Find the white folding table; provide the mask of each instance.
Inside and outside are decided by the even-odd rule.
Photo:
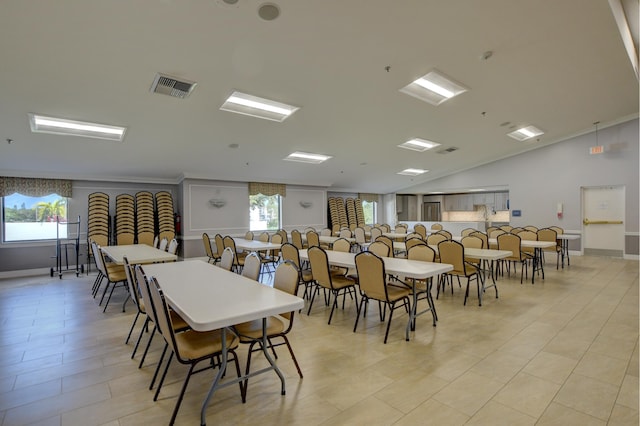
[[[576,240],[581,238],[581,236],[577,234],[558,234],[557,239],[561,241],[561,259],[562,268],[564,268],[564,261],[566,255],[567,262],[567,266],[570,266],[570,262],[569,251],[568,245],[570,240]]]
[[[216,390],[268,371],[274,370],[281,380],[281,394],[285,395],[285,379],[267,350],[268,344],[266,337],[266,317],[300,309],[304,306],[304,301],[298,297],[259,283],[255,281],[200,260],[188,260],[181,262],[147,265],[143,269],[148,278],[155,277],[171,307],[196,331],[222,330],[222,361],[218,372],[202,405],[201,414],[201,425],[206,424],[205,411]],[[239,323],[256,320],[263,319],[263,338],[262,345],[263,353],[271,366],[220,385],[219,381],[227,368],[227,353],[226,338],[227,328]]]
[[[101,249],[115,264],[123,264],[124,262],[123,258],[126,256],[129,263],[132,264],[142,264],[158,262],[172,262],[177,260],[177,255],[166,252],[145,244],[134,244],[130,245],[102,246]]]

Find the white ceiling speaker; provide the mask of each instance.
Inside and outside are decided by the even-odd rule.
[[[280,13],[280,9],[276,4],[270,3],[265,3],[260,6],[258,10],[258,14],[262,19],[266,21],[270,21],[274,20],[279,17]]]

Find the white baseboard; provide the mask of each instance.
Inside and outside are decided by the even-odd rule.
[[[635,255],[625,254],[623,258],[626,260],[636,260],[636,261],[640,260],[640,255]]]

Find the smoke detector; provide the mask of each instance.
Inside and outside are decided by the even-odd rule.
[[[197,83],[189,80],[181,79],[160,73],[157,73],[151,86],[150,91],[154,93],[158,93],[182,99],[186,98],[190,95]]]

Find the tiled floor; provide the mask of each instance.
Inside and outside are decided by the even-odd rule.
[[[638,425],[638,360],[638,262],[575,255],[571,267],[556,272],[554,263],[547,263],[546,280],[522,284],[514,277],[499,280],[500,299],[495,299],[492,288],[486,294],[484,306],[478,307],[473,298],[468,306],[462,307],[463,292],[457,288],[436,300],[440,322],[432,328],[430,316],[421,317],[410,342],[403,341],[407,314],[398,314],[393,323],[388,344],[383,345],[384,326],[377,321],[377,309],[372,309],[354,334],[355,307],[351,302],[336,314],[331,325],[327,325],[328,309],[318,302],[310,315],[296,315],[291,340],[305,377],[300,380],[287,353],[281,348],[279,363],[287,378],[287,396],[280,396],[278,379],[273,373],[251,379],[247,404],[241,403],[237,385],[218,391],[208,411],[208,424],[403,425]],[[0,280],[0,420],[3,425],[151,425],[167,423],[186,370],[175,364],[157,403],[147,388],[162,346],[157,338],[145,367],[137,369],[139,355],[130,360],[132,345],[123,342],[133,317],[133,307],[121,313],[122,292],[104,314],[89,294],[93,277],[66,275],[63,280],[46,277]],[[212,376],[210,371],[193,377],[177,420],[178,425],[199,425],[199,408]]]

